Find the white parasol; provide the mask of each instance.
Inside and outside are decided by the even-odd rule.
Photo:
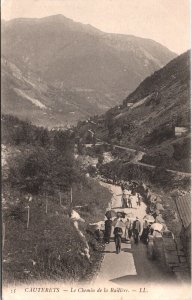
[[[157,231],[161,232],[163,228],[163,225],[159,223],[155,223],[151,225],[151,229],[155,230],[153,231]]]

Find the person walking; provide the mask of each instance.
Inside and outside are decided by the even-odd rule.
[[[137,206],[139,206],[139,196],[137,192],[136,191],[135,196]]]
[[[130,224],[131,226],[130,221],[128,217],[127,220],[125,223],[125,241],[129,241],[130,238],[129,235]]]
[[[137,205],[140,206],[141,206],[141,198],[140,194],[137,193],[137,199],[138,197]]]
[[[133,231],[133,222],[130,220],[128,232],[129,241],[131,239]]]
[[[127,196],[125,192],[125,191],[124,189],[122,196],[122,208],[127,208],[128,207],[127,202]]]
[[[130,194],[128,197],[128,208],[132,208],[132,198]]]
[[[116,253],[119,254],[121,250],[121,240],[123,232],[122,228],[120,227],[115,227],[114,230],[114,238],[116,249]]]
[[[111,216],[108,216],[106,221],[105,222],[105,228],[104,239],[105,243],[109,244],[111,235],[112,225],[112,221],[110,217]]]
[[[133,233],[135,244],[138,244],[139,239],[138,239],[140,231],[141,231],[141,224],[137,216],[136,219],[133,223]]]
[[[121,185],[122,194],[115,195],[117,196],[121,196],[121,207],[123,208],[127,208],[128,207],[127,204],[127,197],[125,189],[123,185]]]
[[[117,175],[114,175],[113,178],[113,184],[115,184],[116,186],[117,182]]]
[[[148,244],[148,239],[149,229],[149,225],[147,221],[148,220],[144,220],[143,226],[143,230],[140,238],[140,241],[141,239],[144,244]]]
[[[123,232],[122,228],[124,225],[123,220],[122,222],[121,218],[119,214],[116,220],[114,220],[114,233],[113,231],[114,235],[114,239],[116,248],[116,253],[119,254],[121,250],[121,241]]]

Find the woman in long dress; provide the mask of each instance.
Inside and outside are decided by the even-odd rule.
[[[110,217],[111,216],[108,216],[106,221],[105,222],[105,230],[104,237],[105,243],[109,243],[110,241],[112,226],[112,221]]]
[[[141,239],[143,243],[146,244],[148,243],[148,238],[149,230],[149,226],[147,220],[144,220],[143,227],[142,235],[141,236],[140,241]]]

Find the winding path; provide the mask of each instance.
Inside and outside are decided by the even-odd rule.
[[[132,152],[136,154],[136,155],[133,160],[132,159],[129,163],[128,161],[127,164],[130,163],[138,165],[152,169],[156,168],[157,166],[144,163],[140,162],[140,161],[145,153],[146,152],[140,151],[138,151],[135,149],[130,148],[117,145],[112,145],[115,148],[121,149],[126,151],[128,152]],[[170,169],[165,169],[169,172],[176,175],[188,177],[191,177],[191,173],[184,172]],[[110,145],[109,143],[105,143],[105,144]]]
[[[129,283],[134,283],[141,282],[146,284],[162,283],[163,281],[167,281],[171,282],[175,281],[175,277],[171,274],[164,270],[162,266],[159,265],[158,261],[152,261],[148,259],[147,254],[147,248],[141,241],[137,246],[131,239],[131,242],[122,243],[122,249],[120,254],[116,254],[115,248],[115,244],[113,240],[113,235],[112,235],[110,244],[106,244],[104,258],[102,262],[101,267],[96,279],[96,283],[111,282],[120,285],[125,285]],[[110,189],[115,196],[112,198],[112,208],[116,210],[121,211],[121,196],[116,196],[121,193],[120,187],[102,183]],[[140,207],[137,207],[135,200],[133,200],[133,208],[127,208],[122,210],[129,212],[132,212],[135,217],[138,216],[142,224],[143,217],[146,213],[146,205],[142,202]]]

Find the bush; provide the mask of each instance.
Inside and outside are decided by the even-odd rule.
[[[68,281],[77,281],[91,275],[102,255],[101,251],[95,251],[95,249],[103,250],[103,245],[98,243],[93,237],[85,233],[85,225],[89,222],[96,222],[104,219],[104,213],[111,196],[108,190],[89,178],[85,178],[73,157],[74,141],[73,132],[47,131],[25,123],[15,118],[5,117],[4,142],[8,150],[7,142],[12,150],[17,150],[7,162],[7,176],[3,180],[3,194],[5,198],[3,220],[6,224],[6,239],[4,249],[4,282],[26,282],[46,279]],[[84,208],[79,212],[86,222],[81,228],[87,238],[90,248],[92,264],[81,253],[85,245],[68,217],[65,213],[71,206]],[[23,128],[27,128],[27,134],[29,138],[25,139],[23,135],[19,138]],[[29,226],[27,230],[27,206],[30,207],[30,216]],[[32,201],[28,201],[28,193],[32,194]],[[69,191],[72,186],[72,203]],[[95,172],[94,166],[91,172]],[[16,123],[16,127],[11,126]]]
[[[90,164],[87,168],[87,172],[91,175],[89,176],[95,176],[97,170],[96,167],[95,167],[91,165]]]
[[[29,203],[30,207],[30,215],[29,230],[26,229],[27,219],[27,210],[25,209],[27,202],[22,194],[20,196],[21,201],[17,204],[11,205],[7,208],[7,215],[4,221],[6,224],[6,239],[4,251],[4,259],[11,259],[11,263],[6,263],[4,267],[4,282],[24,282],[40,280],[61,280],[65,282],[82,280],[93,275],[94,270],[102,256],[103,244],[99,244],[93,236],[86,233],[86,225],[90,222],[96,222],[104,219],[105,209],[111,198],[111,193],[92,179],[87,178],[83,182],[73,186],[73,206],[82,206],[82,208],[86,205],[86,210],[80,209],[80,214],[87,222],[80,227],[89,243],[91,256],[92,264],[81,254],[84,248],[84,243],[74,227],[71,221],[60,206],[59,195],[50,196],[40,195],[34,196],[32,201]],[[66,206],[70,204],[70,194],[66,192],[65,198],[62,194],[62,205]],[[15,217],[15,211],[22,212],[22,221]],[[48,207],[47,214],[45,209],[46,199],[47,198]],[[29,273],[24,272],[25,268]],[[14,218],[12,213],[14,210]]]
[[[45,150],[41,148],[31,148],[29,151],[22,153],[15,158],[12,159],[9,164],[10,165],[9,170],[8,180],[12,187],[14,187],[24,192],[35,194],[37,194],[42,191],[53,191],[54,189],[58,189],[62,191],[69,189],[72,183],[78,180],[78,173],[75,168],[73,158],[68,155],[64,155],[53,150]]]
[[[43,186],[48,178],[50,163],[46,152],[41,148],[33,148],[28,151],[24,153],[20,153],[16,158],[11,159],[9,163],[8,180],[11,186],[19,190],[24,191],[27,193],[37,194],[41,191]]]
[[[38,146],[45,147],[50,144],[50,135],[48,130],[44,128],[40,127],[37,127],[31,124],[30,122],[22,121],[17,118],[13,116],[7,115],[2,115],[2,143],[7,144],[9,144],[17,146],[24,144],[29,144]]]

